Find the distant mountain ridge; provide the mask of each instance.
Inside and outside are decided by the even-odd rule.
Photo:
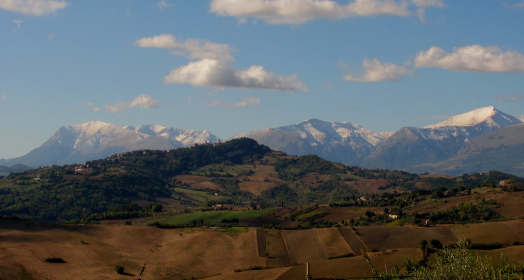
[[[484,135],[523,123],[524,115],[517,118],[502,112],[492,106],[488,106],[455,116],[439,123],[420,128],[414,127],[405,127],[395,132],[388,133],[374,132],[352,122],[327,122],[316,119],[310,119],[297,124],[252,131],[236,135],[232,138],[249,137],[274,150],[281,151],[291,155],[315,154],[330,161],[369,168],[400,169],[417,172],[441,172],[452,175],[457,175],[458,169],[444,167],[453,158],[453,166],[461,166],[455,162],[462,158],[471,158],[474,144],[478,146],[480,142],[474,140]],[[218,142],[219,138],[207,131],[185,130],[157,125],[146,125],[138,127],[122,127],[97,121],[61,127],[46,143],[24,156],[12,159],[0,160],[0,165],[8,166],[19,163],[34,167],[58,164],[81,163],[90,160],[104,158],[113,154],[142,149],[165,150],[207,142]],[[520,160],[519,153],[507,154],[513,164],[511,168],[495,160],[481,159],[491,165],[484,165],[475,171],[496,170],[522,175],[517,166],[520,161],[524,168],[524,160]],[[488,150],[501,148],[489,146],[495,142],[491,142],[485,149],[475,149],[474,155],[490,156]],[[506,152],[512,149],[519,150],[520,141],[513,141],[503,144]],[[503,137],[518,139],[519,129],[509,129]],[[467,167],[468,172],[476,169]]]
[[[114,154],[128,151],[145,149],[164,150],[189,146],[197,143],[216,142],[220,139],[207,131],[184,130],[176,128],[153,125],[146,125],[138,127],[123,127],[99,121],[92,121],[86,123],[62,127],[47,141],[43,145],[20,157],[0,161],[0,165],[9,165],[19,163],[33,167],[52,165],[59,165],[75,163],[82,163],[89,160],[104,158]]]
[[[371,131],[352,123],[330,123],[317,120],[308,120],[296,125],[285,126],[253,131],[237,135],[233,137],[250,137],[274,150],[279,150],[293,155],[316,154],[328,160],[351,165],[357,165],[368,168],[403,169],[409,171],[415,166],[426,164],[441,162],[453,157],[470,141],[486,133],[493,132],[505,127],[522,123],[523,121],[500,111],[492,106],[488,106],[455,116],[439,123],[421,128],[411,127],[405,127],[394,133],[380,133]],[[434,171],[429,165],[424,165],[427,169],[421,171],[428,172]],[[445,170],[445,173],[457,175],[451,170]],[[497,169],[497,164],[493,163],[493,169]],[[515,171],[502,170],[502,171],[515,173]]]
[[[408,169],[412,166],[427,163],[433,163],[445,160],[456,155],[459,150],[469,141],[487,133],[512,125],[522,123],[522,121],[512,116],[506,114],[498,110],[491,106],[480,108],[464,114],[454,116],[443,122],[433,125],[427,126],[423,128],[405,127],[395,133],[386,140],[380,143],[369,157],[365,159],[363,166],[369,168]]]
[[[391,133],[380,133],[369,130],[357,124],[349,122],[327,122],[316,119],[310,119],[304,121],[299,124],[253,131],[236,135],[231,138],[247,137],[252,138],[274,150],[284,151],[289,154],[295,155],[316,154],[325,159],[332,161],[355,165],[360,164],[364,158],[370,154],[376,145],[391,135]]]

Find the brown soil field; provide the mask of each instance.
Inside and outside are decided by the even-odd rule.
[[[524,192],[515,192],[511,193],[504,193],[496,196],[495,198],[498,203],[504,204],[500,207],[493,210],[507,218],[513,219],[520,218],[524,217]]]
[[[321,228],[317,229],[313,229],[317,234],[319,240],[322,245],[325,252],[328,258],[331,258],[349,254],[354,254],[354,253],[348,244],[344,239],[337,228]]]
[[[261,270],[248,271],[237,273],[224,275],[220,275],[207,278],[203,278],[206,280],[247,280],[245,279],[254,280],[273,280],[279,278],[283,274],[293,267],[282,267],[280,268],[276,268]],[[303,279],[304,277],[300,278]]]
[[[258,256],[261,257],[266,257],[266,237],[264,229],[260,228],[256,228],[256,234],[257,248]]]
[[[361,255],[361,251],[366,251],[366,246],[354,233],[351,228],[344,227],[338,228],[338,229],[344,239],[350,247],[355,255],[357,256]]]
[[[266,249],[269,255],[266,261],[266,267],[279,267],[288,266],[292,264],[289,258],[289,255],[280,230],[266,229]]]
[[[364,192],[364,193],[368,192],[376,193],[391,192],[396,189],[392,188],[381,190],[377,189],[380,187],[386,187],[389,183],[390,182],[386,179],[361,179],[361,180],[353,182],[347,182],[348,186],[351,187],[360,192]]]
[[[373,266],[377,272],[381,273],[386,271],[390,272],[393,268],[394,264],[400,268],[403,266],[406,259],[412,259],[413,263],[417,263],[421,258],[421,254],[419,249],[413,248],[400,248],[394,250],[394,252],[385,254],[381,253],[370,257],[370,261]]]
[[[240,190],[249,192],[256,195],[261,195],[263,191],[271,189],[275,187],[276,183],[271,182],[255,181],[251,180],[253,181],[244,181],[240,183],[239,182],[239,186]]]
[[[318,179],[326,181],[332,178],[332,176],[330,175],[324,175],[317,173],[310,173],[300,177],[299,180],[300,181],[307,184],[316,185],[317,183],[317,176],[318,178]]]
[[[310,273],[314,279],[317,278],[326,278],[367,277],[371,277],[372,275],[370,268],[365,258],[361,257],[352,257],[348,258],[321,261],[310,263]],[[306,269],[306,264],[294,266],[275,280],[300,280],[305,279]]]
[[[311,230],[284,230],[282,232],[284,237],[284,241],[288,248],[292,264],[301,264],[315,261],[326,260],[327,256],[321,244],[315,231]]]
[[[455,243],[457,240],[453,232],[449,226],[441,226],[428,228],[424,227],[394,226],[373,226],[369,227],[356,227],[359,233],[359,237],[369,248],[381,251],[394,248],[418,248],[422,240],[430,241],[432,239],[440,240],[444,244],[448,244]]]
[[[348,220],[352,218],[357,218],[363,216],[364,212],[355,210],[355,208],[345,207],[335,207],[337,208],[332,208],[329,210],[329,214],[327,216],[323,217],[323,219],[331,222],[341,222],[344,220]]]
[[[509,265],[517,265],[521,264],[524,259],[524,245],[520,245],[518,246],[512,246],[505,248],[498,249],[487,251],[482,252],[489,255],[496,261],[500,261],[502,257],[507,259]]]
[[[452,225],[451,227],[455,235],[459,238],[464,237],[462,238],[470,239],[474,243],[489,243],[498,242],[504,244],[511,244],[516,241],[524,243],[524,222],[520,221],[508,221],[504,222],[483,223],[477,224],[468,224],[464,225],[456,224]]]
[[[255,229],[230,235],[225,233],[200,229],[188,229],[164,230],[151,227],[131,226],[90,226],[64,225],[0,219],[0,279],[128,279],[132,276],[142,279],[177,279],[195,277],[199,278],[211,275],[233,273],[234,269],[245,268],[255,265],[265,266],[265,258],[258,258]],[[45,258],[63,258],[66,263],[60,264],[44,262]],[[117,264],[124,266],[127,276],[119,276],[114,269]]]

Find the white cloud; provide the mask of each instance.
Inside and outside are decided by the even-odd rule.
[[[174,5],[166,2],[167,1],[161,1],[157,3],[156,2],[155,7],[156,7],[160,9],[170,8],[174,7]]]
[[[308,91],[308,88],[298,79],[296,75],[282,76],[267,72],[263,67],[254,65],[245,70],[234,70],[229,62],[211,59],[201,59],[203,60],[194,61],[182,67],[175,69],[163,79],[167,83],[188,83],[197,86],[220,87],[232,87],[258,89],[281,90],[295,90]]]
[[[406,67],[393,64],[389,63],[382,63],[376,59],[370,60],[364,59],[362,66],[362,76],[356,76],[350,73],[343,78],[348,81],[367,82],[393,81],[401,80],[403,75],[407,74],[409,71]]]
[[[497,96],[497,101],[502,102],[515,102],[520,100],[524,100],[524,94],[514,94],[516,95],[507,96],[501,95]]]
[[[227,44],[219,44],[203,40],[189,39],[183,42],[178,40],[173,36],[169,34],[163,34],[152,37],[146,37],[135,41],[135,44],[144,48],[148,47],[151,48],[161,48],[170,50],[173,54],[193,58],[201,59],[205,58],[216,59],[232,59],[230,52],[235,50]]]
[[[415,65],[417,68],[428,67],[438,67],[449,70],[460,71],[483,72],[506,72],[510,73],[519,71],[524,73],[524,56],[516,51],[512,51],[502,52],[497,46],[483,47],[479,45],[473,45],[464,47],[454,48],[454,53],[448,53],[438,47],[432,47],[428,50],[419,52],[415,59]]]
[[[146,109],[157,108],[158,106],[158,102],[150,96],[149,95],[141,94],[130,102],[123,102],[112,105],[108,104],[105,105],[105,109],[106,111],[114,113],[119,112],[125,109],[125,108],[138,107]]]
[[[241,102],[234,103],[224,102],[220,100],[203,100],[202,102],[205,104],[209,106],[215,107],[234,108],[245,108],[258,104],[261,100],[261,99],[253,97],[254,96],[249,96],[242,98]]]
[[[444,1],[445,0],[412,0],[412,1],[418,9],[417,10],[417,16],[419,17],[420,21],[424,22],[425,10],[426,8],[435,7],[443,8],[445,6]]]
[[[21,20],[13,20],[13,22],[17,25],[18,29],[23,21]]]
[[[302,24],[310,20],[319,19],[340,19],[358,16],[393,15],[406,17],[411,15],[409,8],[411,4],[415,5],[418,10],[419,17],[423,19],[423,15],[426,8],[443,6],[443,0],[412,0],[412,3],[405,0],[356,0],[352,1],[346,5],[342,5],[332,0],[250,0],[247,6],[244,0],[212,0],[210,11],[223,16],[233,16],[239,18],[242,22],[245,18],[250,17],[262,19],[271,24]]]
[[[219,44],[203,40],[197,40],[191,39],[183,42],[168,34],[163,34],[158,36],[143,38],[138,40],[134,43],[140,47],[162,48],[170,50],[173,54],[178,55],[185,56],[191,59],[200,59],[195,61],[190,62],[186,65],[173,70],[163,79],[167,83],[187,83],[197,86],[220,87],[233,87],[257,89],[282,90],[297,90],[308,91],[308,88],[298,79],[296,75],[282,76],[268,72],[261,66],[254,65],[245,70],[237,70],[233,69],[232,63],[235,59],[229,53],[235,50],[227,44]]]
[[[70,3],[64,1],[44,0],[0,0],[0,9],[16,12],[29,15],[43,15],[52,13],[58,10],[66,8]]]

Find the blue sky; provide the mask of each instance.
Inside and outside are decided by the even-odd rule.
[[[309,118],[340,122],[353,122],[378,132],[395,131],[405,126],[422,127],[480,107],[491,106],[514,116],[524,115],[524,2],[520,0],[338,0],[173,0],[157,1],[129,0],[0,0],[0,156],[6,158],[22,155],[42,144],[61,126],[97,120],[123,126],[153,124],[198,130],[207,130],[224,139],[241,132],[298,123]]]

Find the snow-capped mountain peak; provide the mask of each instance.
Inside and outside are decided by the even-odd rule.
[[[462,114],[454,116],[440,123],[435,124],[423,127],[433,129],[445,127],[468,127],[477,125],[485,122],[489,126],[496,126],[500,127],[512,124],[520,123],[517,119],[498,110],[492,106],[487,107],[479,108],[469,112]]]
[[[520,120],[523,122],[524,122],[524,115],[521,115],[517,118]]]

